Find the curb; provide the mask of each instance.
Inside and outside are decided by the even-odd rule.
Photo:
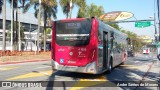
[[[49,60],[23,60],[25,61],[20,61],[8,62],[0,62],[0,65],[11,64],[26,63],[27,62],[34,62],[47,61],[51,61]]]

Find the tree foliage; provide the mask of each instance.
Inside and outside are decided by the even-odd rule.
[[[2,11],[3,1],[4,0],[0,0],[0,15]]]
[[[44,40],[44,51],[46,51],[46,47],[45,49],[46,45],[46,28],[47,20],[51,20],[52,16],[55,20],[57,17],[56,15],[57,11],[57,1],[55,0],[42,0],[41,5],[41,17],[43,18],[44,24],[44,30],[43,31],[44,37],[43,42]],[[31,7],[34,7],[35,13],[34,12],[36,19],[38,16],[39,11],[39,7],[40,3],[39,5],[39,0],[30,0],[30,2],[26,3],[26,4],[23,9],[23,11],[24,13],[28,11]]]
[[[106,23],[109,25],[113,27],[118,30],[120,30],[120,28],[118,24],[114,23]]]
[[[89,6],[86,6],[86,8],[82,8],[81,10],[81,8],[79,9],[77,17],[90,17],[88,18],[93,17],[99,18],[103,13],[104,15],[104,8],[102,6],[98,6],[93,3]]]
[[[24,41],[25,41],[24,36],[25,38],[24,31],[24,27],[22,27],[21,23],[20,26],[20,32],[21,40]],[[7,36],[10,41],[11,37],[11,25],[8,25],[9,31],[8,29]],[[14,29],[16,25],[16,22],[14,22]],[[18,23],[18,22],[17,21],[17,23]],[[18,25],[18,27],[19,27],[19,26]]]
[[[130,45],[128,46],[132,46],[131,47],[134,51],[138,51],[144,44],[143,44],[141,39],[139,39],[137,34],[128,30],[121,29],[118,24],[114,23],[106,23],[108,24],[114,28],[128,35],[128,39],[129,37],[132,45],[133,46]]]
[[[141,39],[137,37],[139,36],[137,34],[127,30],[119,30],[122,32],[127,34],[128,36],[128,38],[130,38],[132,46],[132,49],[135,51],[139,51],[144,44],[143,43]]]
[[[70,2],[71,0],[60,0],[60,3],[59,1],[61,8],[62,6],[62,10],[63,12],[66,16],[66,18],[69,18],[70,8]],[[71,7],[73,10],[74,5],[80,8],[78,9],[82,9],[81,10],[85,8],[86,6],[86,0],[72,0],[72,1],[73,6]]]

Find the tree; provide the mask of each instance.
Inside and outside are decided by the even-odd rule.
[[[23,7],[25,4],[25,3],[29,1],[29,0],[8,0],[8,1],[10,4],[12,8],[12,1],[13,1],[13,7],[12,11],[13,15],[12,14],[13,17],[12,18],[14,23],[14,18],[15,14],[14,16],[14,10],[16,10],[16,22],[18,22],[18,9]],[[17,50],[18,48],[18,23],[15,24],[17,25],[13,25],[13,33],[12,31],[13,35],[13,39],[14,47],[16,48],[13,48]],[[19,3],[22,5],[18,6],[18,4]],[[15,27],[17,28],[14,28]],[[14,32],[15,32],[15,33],[14,34]]]
[[[3,3],[3,43],[2,50],[5,51],[6,49],[6,1],[4,0]]]
[[[21,33],[20,37],[21,35],[21,40],[24,41],[25,41],[24,36],[25,36],[24,33],[24,26],[23,28],[21,24],[20,26],[20,35]],[[11,30],[10,32],[11,25],[8,25],[9,31],[8,29],[7,35],[8,39],[11,39]],[[14,22],[14,26],[16,26],[16,22]],[[18,23],[18,22],[17,21],[17,23]],[[19,26],[18,25],[18,27],[19,27]]]
[[[41,5],[41,15],[43,18],[44,24],[44,28],[43,32],[44,36],[43,40],[44,42],[44,51],[46,51],[46,47],[45,49],[46,45],[46,28],[47,20],[51,20],[52,15],[54,19],[58,18],[56,17],[57,9],[57,4],[56,0],[42,0]],[[33,6],[34,7],[35,13],[34,12],[36,19],[39,11],[39,7],[40,3],[39,5],[39,0],[30,0],[30,2],[26,3],[26,4],[23,9],[24,14],[25,13]]]
[[[63,12],[66,16],[66,18],[69,18],[69,12],[71,14],[72,10],[71,12],[71,8],[73,8],[74,6],[75,5],[81,9],[86,7],[86,0],[60,0],[60,4],[62,8]],[[70,2],[72,1],[73,6],[71,7],[70,6]],[[71,15],[70,16],[71,19]]]
[[[136,51],[140,50],[143,45],[143,43],[141,39],[139,39],[137,34],[132,32],[128,30],[125,30],[121,29],[120,31],[127,34],[128,36],[129,39],[130,37],[131,45],[129,45],[129,46],[133,45],[132,46],[131,48],[135,51]]]
[[[79,9],[77,17],[90,17],[88,18],[93,17],[99,18],[103,13],[104,15],[104,10],[102,6],[98,6],[93,3],[89,6],[86,6],[86,8],[81,8]]]
[[[2,11],[2,9],[3,1],[1,0],[0,1],[0,15]]]
[[[120,30],[120,28],[118,24],[114,23],[106,23],[109,25],[118,30]]]

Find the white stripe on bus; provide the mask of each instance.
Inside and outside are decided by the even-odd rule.
[[[89,34],[57,34],[56,36],[60,37],[67,36],[89,36]]]

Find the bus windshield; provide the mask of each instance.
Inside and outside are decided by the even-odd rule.
[[[57,21],[56,24],[56,41],[59,45],[68,46],[79,46],[86,45],[90,42],[89,41],[91,30],[91,20],[86,20],[88,19],[82,21],[78,21],[67,22]]]

